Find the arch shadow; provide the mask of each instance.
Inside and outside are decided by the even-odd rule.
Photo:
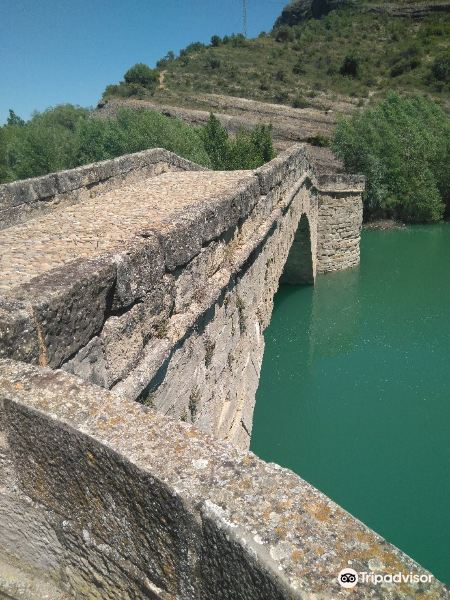
[[[311,234],[309,220],[304,212],[301,218],[280,279],[280,284],[297,285],[313,285],[315,280],[313,264],[312,251]]]

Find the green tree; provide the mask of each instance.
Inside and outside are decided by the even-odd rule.
[[[125,73],[124,78],[125,83],[130,84],[137,84],[143,87],[148,89],[152,89],[155,87],[158,80],[158,75],[157,71],[152,69],[147,65],[143,63],[138,63],[133,66]]]
[[[221,125],[219,120],[211,112],[207,125],[203,127],[202,136],[205,148],[209,155],[213,168],[219,170],[254,169],[271,160],[275,155],[270,127],[262,125],[255,127],[252,131],[242,130],[238,131],[235,137],[231,138],[225,128]]]
[[[392,93],[374,109],[367,109],[338,124],[332,146],[336,154],[342,158],[348,170],[365,174],[367,180],[364,198],[365,218],[370,219],[384,217],[393,217],[408,222],[435,222],[442,218],[445,206],[450,197],[450,126],[446,115],[436,103],[424,97],[401,98],[398,94]]]
[[[433,77],[437,80],[442,82],[449,83],[450,81],[450,52],[446,55],[440,56],[435,59],[432,65],[431,70]]]
[[[7,119],[7,125],[18,126],[23,126],[26,122],[11,109],[9,109],[9,115]]]
[[[211,113],[208,121],[201,134],[205,148],[210,158],[213,169],[220,170],[226,170],[229,160],[229,155],[228,132],[221,124],[217,117]]]

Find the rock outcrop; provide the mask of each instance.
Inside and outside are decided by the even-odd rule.
[[[319,18],[329,13],[330,11],[345,5],[353,5],[353,0],[295,0],[284,8],[280,16],[275,23],[275,28],[284,25],[292,26],[311,18]]]

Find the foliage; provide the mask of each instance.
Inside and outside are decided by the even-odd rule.
[[[2,153],[4,157],[2,181],[7,181],[32,177],[67,168],[76,164],[75,152],[75,133],[79,123],[87,118],[88,112],[84,109],[68,105],[63,105],[34,115],[29,122],[22,124],[7,124],[2,129]]]
[[[147,65],[143,63],[137,63],[125,72],[124,76],[124,80],[117,84],[112,84],[107,86],[103,94],[103,98],[114,97],[121,97],[123,98],[134,97],[141,99],[154,94],[159,79],[159,75],[157,70],[152,69]],[[173,52],[169,52],[163,60],[159,61],[162,65],[166,65],[175,60],[175,56]]]
[[[274,31],[274,36],[276,41],[279,42],[289,42],[294,40],[295,38],[294,32],[292,28],[287,26],[288,25],[285,25],[278,28]]]
[[[276,27],[271,34],[247,40],[241,35],[224,36],[219,45],[217,39],[206,46],[197,42],[181,52],[182,56],[166,64],[165,90],[154,90],[163,103],[167,96],[179,98],[199,92],[216,93],[273,102],[276,96],[290,106],[299,89],[305,96],[309,90],[321,89],[333,94],[357,97],[372,97],[374,92],[384,95],[391,89],[409,93],[425,92],[445,101],[450,98],[450,84],[446,82],[450,41],[450,13],[431,13],[423,18],[397,17],[365,11],[362,7],[367,0],[350,3],[317,19],[306,19],[293,26]],[[286,77],[275,86],[271,83],[279,72],[286,72]],[[214,59],[216,67],[205,69],[205,65],[210,65],[209,56]],[[346,58],[356,58],[358,65],[346,63]],[[316,104],[321,109],[319,96]]]
[[[409,222],[433,222],[442,219],[445,204],[450,198],[450,124],[445,114],[436,103],[424,97],[401,98],[397,93],[392,93],[374,109],[368,109],[340,122],[334,136],[333,149],[343,160],[347,169],[365,174],[367,181],[364,201],[366,218],[393,217]]]
[[[275,157],[275,153],[273,148],[270,128],[262,125],[257,126],[253,131],[241,130],[232,139],[215,115],[211,114],[208,122],[204,127],[201,133],[205,148],[210,157],[213,168],[219,170],[252,169],[256,168]]]
[[[260,126],[251,131],[240,131],[234,139],[230,139],[227,132],[215,117],[211,116],[207,126],[198,128],[189,125],[177,119],[167,117],[155,111],[143,110],[120,109],[115,118],[100,119],[93,116],[88,110],[70,105],[64,105],[35,114],[27,123],[18,118],[11,118],[6,125],[0,128],[0,183],[37,176],[150,148],[161,147],[202,165],[219,169],[253,169],[274,157],[270,128]]]
[[[450,52],[449,54],[436,57],[432,65],[431,70],[432,74],[436,80],[441,81],[446,83],[450,83]]]
[[[209,165],[210,161],[196,129],[179,120],[166,117],[155,111],[120,109],[115,119],[87,119],[80,126],[77,132],[77,164],[85,164],[143,150],[148,148],[161,147],[201,164]]]
[[[217,35],[213,35],[211,38],[211,46],[213,47],[217,47],[221,45],[222,43],[222,39]]]
[[[147,65],[143,63],[138,63],[133,66],[125,72],[124,79],[125,83],[130,84],[137,84],[145,88],[151,89],[155,86],[158,79],[158,75],[156,71],[152,69]]]
[[[292,107],[295,108],[299,108],[301,109],[308,108],[311,104],[305,97],[300,94],[297,94],[294,98],[292,102]]]
[[[356,57],[351,55],[346,55],[340,69],[340,75],[346,76],[357,77],[359,73],[359,67],[360,69],[359,61]]]
[[[24,125],[25,123],[26,122],[11,109],[9,109],[9,115],[7,119],[7,125],[20,126]]]

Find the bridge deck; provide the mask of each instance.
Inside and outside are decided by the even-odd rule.
[[[124,185],[72,206],[61,208],[35,220],[11,227],[0,233],[0,292],[6,292],[19,285],[26,283],[35,277],[78,258],[91,258],[118,249],[149,228],[156,230],[168,223],[187,207],[207,202],[236,189],[236,184],[252,179],[252,174],[247,171],[219,172],[202,171],[168,173],[130,185]]]

